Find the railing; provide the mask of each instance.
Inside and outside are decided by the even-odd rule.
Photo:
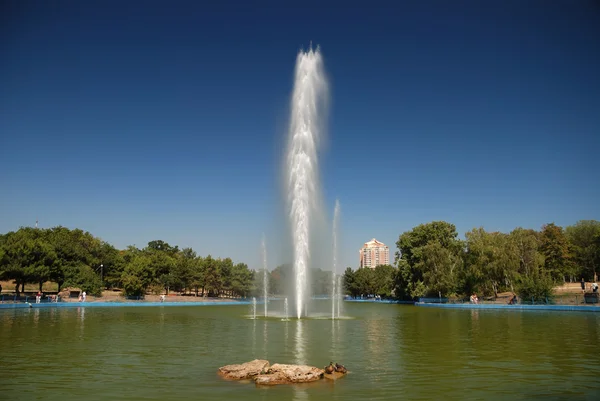
[[[0,303],[37,303],[37,296],[33,295],[21,295],[17,296],[15,292],[15,294],[0,294]],[[48,295],[40,297],[40,303],[54,303],[61,302],[61,297],[58,295]]]
[[[600,304],[599,293],[583,293],[581,294],[555,295],[548,297],[538,297],[518,298],[515,304],[530,305],[577,305]],[[477,303],[480,304],[510,304],[510,298],[488,298],[484,299],[480,299]],[[451,299],[448,303],[465,304],[474,303],[467,299]],[[431,303],[436,303],[433,297]]]

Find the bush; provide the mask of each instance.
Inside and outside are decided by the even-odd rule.
[[[145,291],[145,286],[140,278],[136,276],[132,275],[122,275],[123,286],[123,290],[126,296],[139,296],[144,295]]]
[[[547,275],[541,274],[533,277],[522,276],[518,278],[516,282],[516,292],[521,299],[526,302],[532,300],[535,302],[545,301],[553,296],[554,281]]]
[[[102,285],[99,277],[90,266],[83,265],[78,266],[71,266],[66,269],[65,280],[64,286],[69,287],[76,287],[90,295],[101,296]]]

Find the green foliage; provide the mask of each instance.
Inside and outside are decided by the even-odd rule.
[[[151,260],[148,255],[140,254],[135,254],[129,261],[125,267],[121,279],[123,285],[123,289],[126,295],[131,296],[137,296],[144,295],[147,288],[153,281],[154,277],[154,273],[151,268]]]
[[[550,295],[554,285],[568,277],[572,278],[580,274],[591,280],[600,266],[600,223],[595,221],[581,221],[565,230],[551,223],[542,227],[541,233],[530,229],[517,228],[510,233],[487,232],[482,228],[474,229],[466,233],[465,244],[458,240],[454,225],[444,222],[436,222],[420,225],[400,236],[397,243],[396,264],[397,269],[394,281],[394,292],[396,297],[405,299],[423,296],[452,295],[467,296],[475,292],[495,296],[502,291],[514,291],[526,298],[545,298]]]
[[[355,273],[351,267],[347,267],[344,273],[342,280],[344,291],[348,294],[354,297],[358,296],[360,293],[356,284],[356,277]]]
[[[478,228],[466,233],[466,243],[467,247],[465,257],[467,264],[463,273],[464,284],[469,286],[469,293],[476,292],[496,296],[500,290],[512,286],[515,275],[517,273],[519,264],[517,257],[510,235],[496,232],[490,233],[486,232],[483,228]]]
[[[287,292],[286,284],[291,282],[294,274],[293,270],[293,266],[289,264],[285,264],[276,267],[271,273],[269,280],[270,294],[283,294]]]
[[[595,275],[600,271],[600,222],[593,220],[581,220],[574,225],[566,227],[566,235],[571,247],[575,268],[572,274],[577,277],[583,277],[588,280],[593,280]]]
[[[544,255],[545,265],[545,269],[554,281],[564,280],[565,276],[572,272],[572,267],[570,257],[568,240],[562,227],[556,226],[553,222],[544,226],[541,233],[541,241],[540,252]]]
[[[521,276],[516,279],[516,291],[523,302],[533,301],[534,302],[543,302],[552,297],[555,283],[551,276],[549,274],[539,273],[541,274],[526,276]]]
[[[457,283],[462,268],[463,244],[458,238],[458,234],[454,225],[443,221],[436,221],[426,224],[422,224],[402,234],[396,244],[398,248],[396,255],[396,261],[398,272],[395,282],[397,296],[414,298],[426,295],[437,295],[441,292],[444,297],[456,291]]]
[[[346,269],[342,279],[345,291],[354,297],[362,296],[377,295],[384,297],[389,297],[394,294],[395,288],[396,268],[389,265],[379,265],[375,269],[367,268],[361,268],[354,272],[350,267]]]
[[[342,276],[344,291],[354,296],[367,295],[394,296],[401,299],[412,299],[422,296],[470,295],[474,292],[495,295],[501,291],[515,291],[525,298],[550,296],[553,283],[581,275],[590,281],[600,268],[600,221],[580,221],[564,230],[552,223],[543,226],[541,232],[518,227],[509,234],[487,232],[482,228],[467,231],[465,243],[459,239],[454,224],[438,221],[420,225],[398,236],[395,266],[379,266],[375,269],[346,270]],[[122,287],[127,295],[143,295],[150,289],[158,293],[173,291],[215,296],[247,296],[252,293],[262,296],[262,274],[256,273],[243,263],[236,264],[229,258],[200,257],[190,248],[180,249],[161,240],[150,241],[144,250],[131,246],[121,251],[87,232],[60,227],[49,229],[23,228],[0,236],[0,279],[14,281],[17,292],[27,284],[42,284],[46,281],[54,281],[61,287],[65,285],[82,288],[88,293],[100,295],[103,287]],[[281,265],[269,273],[269,294],[285,294],[294,274],[292,265]],[[330,271],[313,268],[309,275],[314,295],[331,293],[332,276]]]
[[[100,296],[102,288],[99,275],[90,267],[86,265],[82,265],[78,266],[69,266],[68,271],[66,274],[65,285],[69,287],[74,287],[81,288],[82,291],[86,291],[89,295]]]

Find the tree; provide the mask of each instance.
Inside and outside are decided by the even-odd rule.
[[[311,287],[314,295],[328,295],[332,293],[332,271],[325,271],[319,268],[313,268],[310,272]]]
[[[421,248],[421,259],[416,266],[419,270],[423,272],[423,282],[428,294],[447,296],[456,292],[458,282],[457,277],[459,269],[462,263],[461,257],[451,250],[443,246],[438,242],[431,242]]]
[[[427,295],[438,295],[437,287],[450,289],[457,286],[456,282],[458,275],[455,271],[459,266],[463,250],[463,245],[459,239],[454,225],[443,221],[436,221],[420,225],[401,235],[396,243],[398,250],[396,254],[396,262],[399,272],[395,282],[397,296],[408,296],[412,298]],[[452,283],[446,282],[442,283],[442,274],[453,273],[449,279]],[[443,266],[439,264],[445,256],[447,262]]]
[[[232,285],[233,267],[234,267],[233,262],[230,257],[223,259],[218,259],[219,269],[221,278],[220,282],[220,286],[217,291],[219,295],[225,290],[226,291],[230,289]]]
[[[191,248],[184,248],[176,255],[175,260],[174,274],[177,284],[176,290],[182,291],[186,291],[192,288],[194,280],[194,273],[195,267],[194,265],[197,258],[196,252]]]
[[[254,281],[254,271],[250,270],[246,264],[242,263],[239,263],[233,266],[231,282],[231,289],[234,295],[245,297],[250,293],[253,281]]]
[[[580,220],[574,225],[566,227],[566,235],[572,248],[573,260],[577,268],[575,273],[578,277],[581,276],[588,280],[593,280],[597,275],[600,268],[600,222],[593,220]]]
[[[56,259],[56,254],[51,244],[46,240],[44,231],[27,228],[22,228],[15,232],[10,232],[3,238],[2,245],[2,259],[0,259],[0,275],[3,279],[14,280],[16,284],[15,290],[18,296],[19,292],[19,285],[23,291],[25,283],[37,283],[41,292],[43,283],[49,279],[54,264]]]
[[[512,249],[512,245],[509,235],[497,232],[488,233],[482,228],[477,228],[466,233],[466,242],[467,248],[465,257],[467,266],[466,266],[462,282],[464,286],[465,293],[472,293],[472,291],[478,290],[488,294],[493,294],[496,298],[501,287],[512,288],[514,279],[518,269],[518,262],[516,254]]]
[[[270,293],[280,295],[285,294],[287,289],[286,286],[291,280],[294,274],[293,270],[293,266],[290,264],[285,264],[276,267],[270,274],[269,281]]]
[[[571,263],[569,251],[569,243],[562,227],[557,226],[553,223],[543,226],[541,234],[541,244],[540,249],[545,259],[544,266],[546,270],[550,275],[554,281],[564,280],[566,275],[571,271]]]
[[[390,265],[378,265],[374,270],[374,293],[382,297],[390,297],[394,292],[394,279],[396,275],[396,268]]]
[[[150,257],[141,253],[136,253],[130,258],[123,271],[121,280],[123,284],[123,289],[126,295],[131,296],[140,296],[145,294],[146,289],[152,282],[154,278],[153,272],[150,266],[151,262]]]
[[[515,228],[509,235],[511,245],[510,249],[517,261],[518,265],[517,271],[519,275],[528,277],[537,272],[544,263],[544,257],[539,250],[541,245],[540,234],[534,230],[519,228]]]
[[[356,281],[356,277],[355,273],[351,267],[347,267],[345,271],[342,279],[345,292],[353,297],[357,297],[360,293],[357,286]]]
[[[358,294],[365,296],[371,295],[375,294],[376,287],[375,282],[375,274],[373,269],[369,268],[359,268],[355,273],[355,281]]]
[[[209,295],[218,296],[220,290],[222,286],[222,281],[220,269],[220,265],[219,261],[212,258],[210,254],[203,260],[204,282],[204,287]]]

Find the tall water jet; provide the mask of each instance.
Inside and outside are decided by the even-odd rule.
[[[338,280],[337,281],[338,269],[338,236],[340,212],[340,205],[339,200],[336,199],[334,210],[333,225],[333,230],[332,234],[333,240],[333,252],[332,275],[332,292],[331,296],[332,300],[332,319],[339,318],[340,308],[340,300],[341,292]]]
[[[288,208],[293,247],[293,260],[295,283],[295,298],[296,314],[299,319],[306,313],[305,303],[308,299],[308,281],[307,277],[311,254],[310,250],[311,232],[318,209],[320,193],[318,162],[318,151],[323,133],[324,114],[327,91],[327,83],[324,72],[322,56],[317,46],[317,50],[299,51],[296,62],[294,88],[292,97],[287,156],[287,180]]]
[[[268,307],[268,276],[267,272],[268,270],[267,258],[266,239],[263,233],[262,245],[263,267],[263,286],[264,308],[264,316],[267,317]]]

